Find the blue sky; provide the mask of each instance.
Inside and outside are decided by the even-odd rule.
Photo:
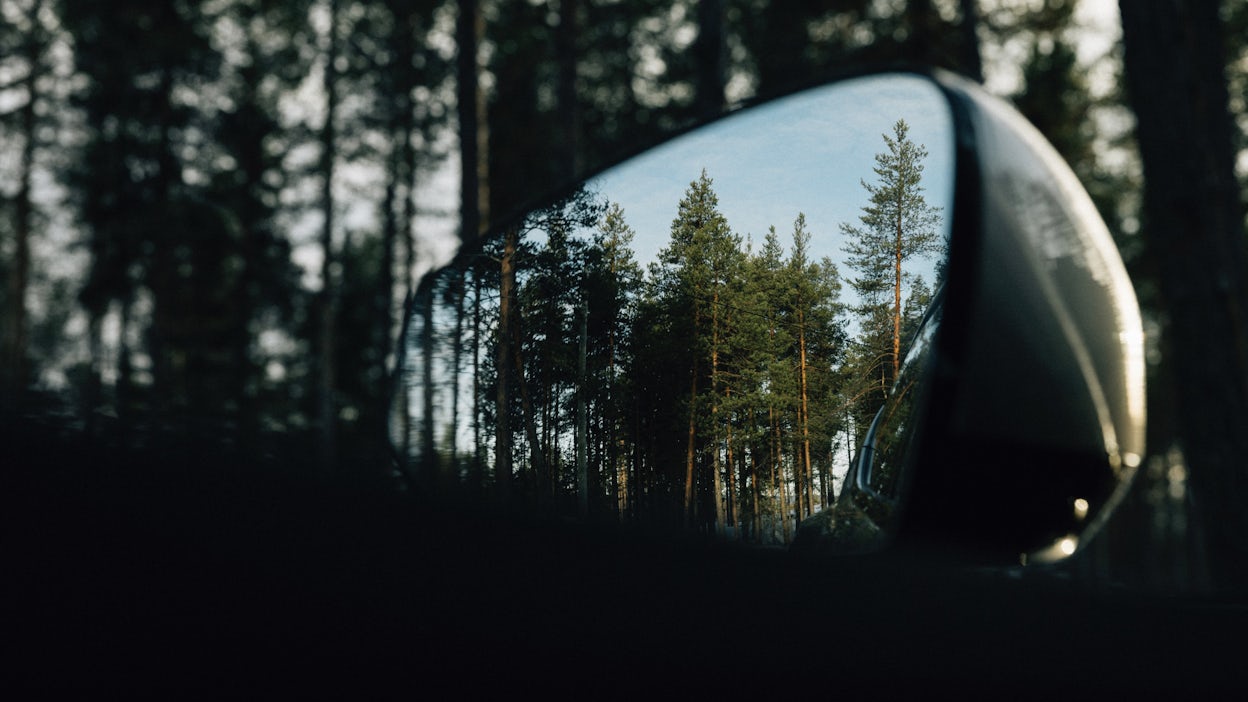
[[[670,237],[670,229],[683,193],[705,168],[714,183],[721,211],[734,231],[744,238],[751,234],[756,250],[773,224],[787,250],[796,214],[804,211],[811,236],[811,257],[831,256],[844,276],[840,222],[856,223],[868,196],[860,181],[875,182],[874,155],[886,148],[882,137],[900,117],[910,125],[909,138],[928,147],[924,181],[928,203],[949,210],[953,174],[952,129],[946,101],[932,83],[918,76],[889,76],[857,79],[815,89],[736,114],[668,143],[601,174],[591,185],[610,201],[619,203],[636,235],[633,248],[640,263],[652,262]]]

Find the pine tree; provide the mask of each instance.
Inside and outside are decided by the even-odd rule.
[[[797,339],[798,419],[802,452],[799,458],[802,470],[802,495],[807,516],[814,513],[815,468],[812,458],[812,444],[820,439],[819,423],[812,415],[824,415],[817,403],[818,398],[827,394],[819,391],[829,383],[828,371],[844,349],[836,321],[840,310],[839,297],[840,283],[836,267],[826,258],[820,262],[809,261],[807,252],[811,234],[806,226],[804,214],[800,213],[794,223],[793,242],[787,273],[791,297],[789,301]],[[821,486],[820,493],[828,492]]]
[[[785,283],[785,264],[782,247],[775,229],[771,226],[759,255],[754,259],[752,269],[754,284],[760,293],[764,304],[761,310],[766,322],[766,340],[760,351],[758,361],[765,389],[762,408],[766,421],[762,434],[763,453],[766,457],[768,487],[771,493],[769,511],[776,515],[780,524],[782,542],[788,542],[790,534],[787,489],[785,449],[790,425],[785,418],[793,416],[793,408],[797,406],[796,374],[792,372],[792,350],[795,344]]]
[[[679,204],[678,215],[672,224],[670,243],[658,256],[666,271],[666,304],[683,306],[688,316],[684,331],[693,341],[689,361],[690,374],[684,492],[684,511],[689,516],[693,507],[699,429],[710,429],[712,442],[718,441],[719,364],[726,337],[723,311],[730,280],[739,273],[742,260],[738,237],[730,230],[727,220],[718,210],[718,199],[713,190],[713,182],[704,169],[698,180],[692,182]],[[718,447],[711,450],[713,480],[718,488]],[[708,428],[703,417],[703,406],[710,419]],[[717,505],[720,497],[716,488],[714,495]]]
[[[940,233],[940,209],[926,203],[921,182],[926,148],[908,139],[909,127],[902,118],[894,124],[892,136],[883,135],[887,150],[876,155],[874,171],[878,177],[877,183],[861,182],[870,196],[870,204],[863,207],[859,226],[843,223],[840,230],[849,238],[844,248],[849,257],[847,264],[859,275],[850,282],[863,301],[858,311],[869,319],[881,311],[880,302],[891,302],[891,348],[887,351],[891,373],[885,377],[886,388],[897,375],[900,366],[903,316],[903,286],[907,281],[903,264],[917,257],[925,257],[942,251],[944,246]]]
[[[601,458],[618,513],[627,514],[633,501],[633,482],[626,459],[623,422],[628,416],[629,378],[620,371],[630,362],[631,350],[629,331],[636,314],[636,299],[640,292],[641,272],[633,257],[631,246],[635,233],[625,220],[624,211],[617,203],[609,207],[601,225],[595,232],[587,254],[585,294],[588,303],[590,352],[594,360],[593,372],[598,379],[595,401],[602,424],[598,441]]]

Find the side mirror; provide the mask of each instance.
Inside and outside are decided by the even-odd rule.
[[[986,562],[1061,558],[1074,552],[1104,521],[1140,462],[1144,428],[1142,331],[1134,293],[1105,226],[1069,169],[1013,109],[954,75],[892,72],[850,78],[733,113],[609,169],[460,252],[450,265],[426,278],[408,313],[390,432],[404,471],[423,489],[586,518],[645,524],[762,544],[825,542],[849,552],[894,543],[955,550]]]
[[[1051,146],[1011,107],[968,82],[938,74],[952,105],[959,132],[959,170],[946,296],[922,427],[917,429],[904,518],[898,526],[898,539],[955,547],[987,560],[1055,560],[1072,554],[1098,530],[1125,493],[1144,454],[1145,418],[1144,339],[1137,301],[1118,252],[1091,199]]]

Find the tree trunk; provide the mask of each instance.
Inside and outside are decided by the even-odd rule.
[[[6,297],[7,309],[5,314],[4,337],[0,357],[0,410],[17,411],[28,383],[27,358],[29,339],[29,317],[26,305],[29,283],[33,213],[32,189],[36,138],[38,89],[44,45],[39,16],[43,2],[38,0],[30,11],[29,19],[31,26],[23,46],[24,59],[29,70],[22,82],[27,98],[19,113],[19,121],[23,142],[19,164],[18,189],[14,202],[15,236],[12,268]]]
[[[186,400],[185,370],[181,363],[175,363],[170,342],[175,321],[174,247],[168,232],[150,233],[154,262],[148,274],[152,297],[152,315],[147,337],[148,352],[152,361],[151,418],[166,424],[185,420]],[[160,68],[159,87],[156,93],[158,121],[156,125],[159,134],[156,146],[157,166],[152,187],[156,210],[164,217],[174,217],[171,199],[174,181],[181,178],[180,169],[172,152],[173,72],[169,65]]]
[[[440,480],[439,467],[439,459],[434,437],[434,413],[436,404],[433,368],[434,358],[434,336],[433,323],[434,303],[433,288],[426,288],[418,300],[422,323],[420,338],[422,378],[422,402],[420,437],[423,461],[422,471],[427,479]]]
[[[461,183],[461,240],[471,241],[480,236],[489,223],[488,160],[488,122],[485,118],[486,110],[486,98],[479,81],[478,49],[483,38],[485,25],[478,0],[459,0],[459,11],[456,28],[457,53],[457,109],[459,120]]]
[[[588,516],[589,508],[589,495],[590,481],[587,454],[587,412],[588,378],[586,366],[588,339],[588,305],[582,301],[579,312],[578,377],[578,386],[576,412],[576,452],[578,499],[579,512],[582,517]]]
[[[725,468],[727,476],[727,487],[724,499],[725,505],[726,526],[734,529],[734,535],[739,536],[738,522],[735,505],[736,484],[735,477],[732,426],[730,418],[725,424],[726,437],[725,450]],[[729,402],[731,394],[730,389],[725,389],[725,402]]]
[[[802,469],[804,476],[804,492],[806,503],[806,515],[813,514],[812,481],[812,464],[810,452],[809,417],[805,324],[804,309],[799,309],[798,318],[799,347],[800,415],[802,438]]]
[[[404,255],[402,270],[403,279],[402,283],[404,306],[404,311],[413,300],[415,295],[414,275],[416,263],[416,235],[414,225],[416,211],[415,196],[417,189],[417,152],[415,144],[415,118],[410,101],[405,101],[408,110],[404,117],[403,144],[402,153],[403,169],[406,179],[402,208],[401,237]],[[401,404],[403,456],[410,456],[411,416],[408,393],[402,391]]]
[[[321,445],[318,455],[322,472],[331,472],[336,461],[337,443],[337,428],[335,358],[336,325],[338,310],[338,289],[335,272],[336,255],[333,235],[335,203],[333,189],[337,151],[337,137],[335,121],[338,107],[338,72],[336,66],[338,54],[338,0],[329,0],[329,25],[326,49],[323,89],[326,101],[325,121],[320,135],[321,147],[320,171],[322,182],[320,201],[323,219],[320,240],[322,252],[321,278],[322,288],[318,297],[317,390],[317,413]],[[431,451],[432,446],[428,444],[424,448]]]
[[[1209,561],[1217,586],[1241,588],[1248,584],[1248,454],[1248,329],[1248,256],[1245,250],[1244,213],[1234,171],[1235,153],[1221,40],[1218,2],[1121,1],[1127,86],[1134,111],[1145,176],[1145,235],[1158,266],[1172,358],[1166,359],[1176,381],[1178,399],[1176,411],[1190,471],[1190,482],[1211,549]]]
[[[460,461],[458,453],[458,433],[460,425],[460,373],[462,365],[464,344],[463,337],[466,289],[465,282],[465,272],[460,269],[451,274],[449,283],[453,286],[452,294],[454,299],[455,311],[454,331],[452,337],[452,365],[450,375],[450,416],[447,445],[448,455],[457,475]]]
[[[258,396],[263,385],[264,370],[251,351],[256,336],[252,330],[258,316],[257,310],[263,299],[263,280],[267,248],[273,237],[266,225],[271,222],[272,210],[265,205],[262,198],[264,175],[271,160],[265,149],[267,136],[273,132],[266,129],[253,131],[237,146],[235,154],[243,180],[241,189],[245,204],[236,208],[232,214],[237,221],[240,235],[239,247],[242,266],[237,286],[240,291],[242,310],[232,328],[231,351],[234,368],[231,393],[239,400],[238,421],[240,444],[244,451],[251,450],[258,445],[262,424],[261,418],[263,410]],[[256,36],[249,31],[245,49],[251,64],[238,69],[243,87],[239,101],[240,111],[256,115],[264,113],[259,85],[264,74],[262,49]]]
[[[117,347],[117,378],[114,390],[114,407],[118,420],[119,430],[123,435],[132,428],[135,414],[133,384],[133,367],[131,350],[128,337],[132,317],[133,301],[133,293],[127,292],[118,303],[119,313],[119,333]]]
[[[380,350],[376,358],[376,377],[391,378],[393,371],[390,359],[393,348],[392,331],[394,324],[394,273],[399,237],[397,216],[398,198],[402,188],[404,177],[402,170],[402,143],[396,119],[392,118],[389,133],[397,138],[387,159],[387,175],[382,204],[382,246],[378,285],[374,293],[374,318],[373,341]]]
[[[87,436],[93,439],[101,438],[102,434],[99,420],[103,403],[103,372],[104,344],[102,336],[104,313],[100,308],[87,308],[88,328],[87,337],[89,354],[88,373],[82,398],[83,400],[80,410],[84,424],[84,430]]]
[[[960,63],[962,69],[966,76],[977,82],[983,82],[983,69],[978,36],[979,15],[977,0],[960,0],[962,18],[959,28],[962,34]]]
[[[773,484],[777,485],[777,489],[779,504],[779,514],[782,527],[783,543],[787,544],[790,539],[790,532],[788,518],[787,489],[786,480],[784,474],[781,433],[778,414],[772,407],[769,411],[772,427],[772,476]]]
[[[719,432],[720,430],[718,390],[719,356],[719,293],[717,289],[713,295],[712,310],[712,344],[710,388],[712,440],[712,485],[715,508],[715,528],[717,533],[722,536],[725,528],[725,518],[720,460]]]
[[[559,77],[558,88],[562,138],[560,145],[563,151],[561,160],[565,170],[562,176],[570,183],[580,171],[579,148],[580,112],[577,99],[577,67],[579,23],[578,0],[559,0],[559,25],[555,38]]]
[[[902,278],[903,230],[902,216],[903,208],[903,201],[901,189],[899,187],[898,194],[894,270],[895,274],[892,349],[892,379],[894,383],[899,375],[900,353],[901,319],[902,315],[901,300]],[[885,394],[890,393],[890,387],[885,386]]]
[[[511,330],[507,335],[511,337],[511,354],[514,364],[516,382],[519,387],[521,397],[522,419],[530,452],[530,468],[536,476],[540,499],[545,499],[553,496],[553,492],[545,489],[553,486],[552,477],[548,463],[545,458],[537,431],[536,420],[525,372],[520,310],[517,305],[511,316]]]
[[[614,478],[617,514],[622,517],[627,510],[629,485],[627,466],[621,461],[623,442],[619,426],[621,414],[617,406],[616,387],[616,324],[618,320],[618,307],[613,299],[610,317],[607,321],[608,337],[608,352],[606,366],[606,395],[604,416],[606,449],[605,464],[609,466]],[[611,281],[618,281],[618,264],[615,243],[613,238],[609,267]]]
[[[750,473],[751,501],[751,529],[754,541],[761,543],[761,519],[760,500],[761,496],[758,482],[757,457],[756,452],[752,446],[748,457]]]
[[[725,57],[724,6],[723,0],[702,0],[698,4],[699,33],[693,48],[697,63],[696,70],[696,91],[695,98],[699,118],[709,118],[721,112],[725,103]]]
[[[688,424],[683,508],[686,527],[692,526],[695,452],[698,366],[696,349],[691,366],[691,378],[690,401],[688,412]],[[695,316],[693,336],[696,340],[698,333],[698,324]]]
[[[500,277],[499,315],[497,326],[496,372],[495,487],[500,499],[508,499],[512,471],[511,460],[511,446],[509,380],[512,366],[510,333],[515,283],[514,259],[518,234],[513,226],[505,232],[503,253],[500,263]]]
[[[472,270],[473,290],[472,319],[472,364],[473,370],[472,393],[473,415],[472,425],[473,441],[473,487],[479,486],[483,482],[484,462],[484,453],[481,434],[482,413],[481,408],[481,370],[480,365],[481,303],[481,279],[479,270]]]

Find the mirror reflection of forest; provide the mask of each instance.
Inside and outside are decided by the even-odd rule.
[[[724,214],[712,172],[695,173],[678,201],[665,204],[672,217],[665,245],[644,265],[636,250],[637,233],[622,205],[590,186],[530,216],[440,273],[414,309],[407,336],[407,411],[401,411],[395,437],[427,480],[560,513],[656,525],[760,544],[788,544],[802,520],[833,504],[871,422],[890,397],[899,369],[932,296],[941,271],[945,237],[944,210],[925,201],[921,178],[925,150],[907,137],[907,124],[897,121],[875,158],[875,175],[860,182],[858,217],[832,232],[813,232],[801,210],[756,237],[742,233]],[[814,253],[814,237],[839,242],[840,263]]]

